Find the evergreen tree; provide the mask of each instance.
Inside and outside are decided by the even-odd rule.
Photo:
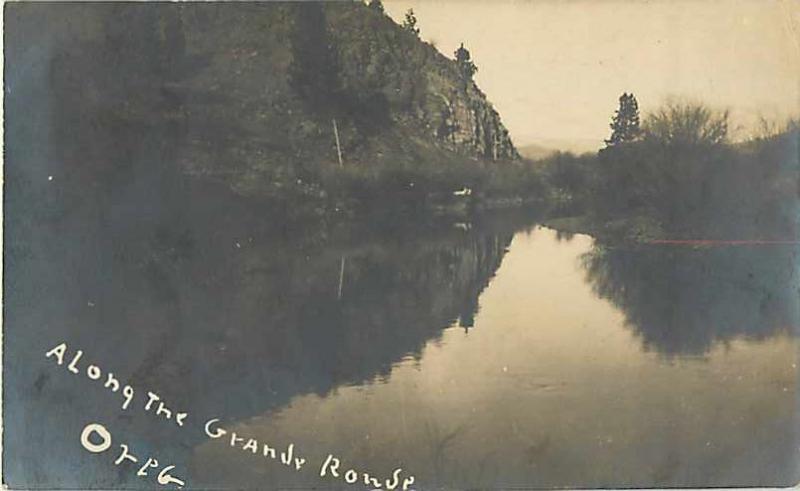
[[[474,74],[478,71],[477,67],[471,60],[470,52],[465,48],[462,42],[460,46],[454,53],[456,61],[459,71],[464,79],[467,80],[471,79]]]
[[[370,0],[369,5],[368,3],[369,8],[370,8],[382,13],[384,12],[384,8],[381,0]]]
[[[417,21],[416,17],[413,11],[413,9],[409,9],[405,15],[405,19],[402,26],[404,29],[409,31],[416,35],[419,35],[420,30],[416,27]]]
[[[609,139],[605,140],[607,147],[609,147],[633,141],[641,137],[640,119],[637,100],[633,94],[623,93],[619,99],[619,107],[612,118],[610,125],[612,133]]]

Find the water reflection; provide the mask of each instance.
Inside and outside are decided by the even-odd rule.
[[[728,342],[737,337],[758,339],[795,330],[800,326],[800,313],[798,309],[799,281],[797,273],[797,247],[780,245],[730,246],[721,245],[698,248],[682,246],[617,247],[598,244],[581,258],[587,279],[598,296],[611,302],[625,314],[626,322],[640,337],[645,347],[667,355],[687,354],[698,355],[708,352],[716,342]]]
[[[580,258],[599,253],[589,237],[577,235],[565,244],[550,230],[516,233],[493,281],[480,296],[474,327],[467,335],[456,323],[425,343],[415,360],[395,361],[388,376],[370,383],[340,387],[330,393],[297,395],[283,408],[228,423],[234,431],[268,441],[294,443],[317,463],[330,451],[351,465],[386,475],[397,465],[414,472],[422,489],[505,488],[509,487],[700,486],[790,482],[797,477],[796,420],[796,343],[785,331],[762,332],[760,337],[729,335],[724,346],[711,341],[702,358],[674,356],[666,363],[662,356],[643,351],[638,334],[625,324],[628,313],[595,296]],[[279,487],[332,485],[312,473],[300,474],[244,458],[221,441],[207,441],[195,448],[191,464],[196,477],[211,486],[247,487],[266,482]],[[683,354],[695,354],[682,342]],[[713,331],[703,337],[717,340]]]
[[[110,206],[99,216],[92,208],[36,224],[18,238],[29,253],[12,255],[6,273],[16,281],[6,303],[6,420],[7,476],[14,484],[82,487],[148,486],[135,476],[78,450],[77,437],[89,419],[105,421],[134,445],[184,469],[194,487],[320,486],[317,475],[258,465],[201,433],[205,418],[220,416],[228,427],[272,443],[294,443],[317,465],[331,451],[351,463],[385,475],[401,464],[428,486],[455,489],[473,486],[737,485],[762,482],[761,469],[770,469],[777,484],[793,480],[796,371],[795,341],[788,334],[798,325],[792,250],[734,249],[612,248],[577,234],[568,240],[553,231],[529,228],[535,217],[501,215],[479,218],[466,230],[445,221],[382,228],[345,225],[292,236],[280,225],[261,218],[260,209],[237,201],[217,188],[186,182],[142,206],[136,193],[109,194]],[[128,377],[133,386],[155,391],[195,417],[187,431],[134,412],[121,413],[117,398],[53,366],[42,354],[62,339],[85,350],[87,358]],[[642,345],[672,357],[670,364],[642,350]],[[700,362],[680,355],[705,355]]]
[[[619,248],[594,244],[589,237],[529,228],[537,217],[502,214],[480,218],[467,226],[419,216],[398,216],[385,224],[299,223],[283,220],[291,211],[243,201],[223,187],[185,178],[194,158],[233,163],[232,148],[220,142],[248,130],[213,128],[213,117],[130,125],[125,100],[142,96],[167,113],[208,94],[187,91],[183,101],[164,87],[128,71],[98,70],[110,78],[90,83],[80,76],[108,63],[91,43],[55,45],[48,63],[27,63],[39,30],[33,18],[12,24],[7,83],[17,96],[8,99],[4,343],[4,475],[8,483],[25,488],[151,488],[153,483],[79,448],[79,432],[88,421],[102,421],[134,448],[179,466],[191,487],[256,489],[324,485],[313,472],[300,475],[257,464],[202,436],[204,418],[219,416],[231,427],[273,442],[294,442],[319,463],[327,452],[337,452],[348,461],[384,475],[400,464],[417,475],[422,490],[430,488],[789,484],[797,480],[796,342],[790,335],[798,327],[797,250],[774,248],[682,249],[661,247]],[[62,341],[143,391],[152,390],[193,416],[188,428],[181,429],[143,413],[119,411],[119,398],[57,367],[43,353]],[[180,70],[186,74],[204,64],[181,53],[125,43],[128,24],[105,25],[80,15],[109,42],[128,45],[131,58],[160,59],[155,78],[176,81],[174,58],[186,59]],[[52,21],[60,30],[78,33],[88,26]]]
[[[528,217],[497,218],[474,222],[468,231],[444,221],[384,229],[351,225],[294,233],[283,224],[264,220],[259,208],[241,202],[218,187],[174,180],[147,187],[148,202],[138,192],[104,194],[106,208],[76,207],[71,214],[18,229],[19,252],[10,255],[7,272],[16,286],[7,298],[6,349],[14,363],[7,366],[6,392],[14,402],[7,407],[5,442],[14,459],[6,468],[10,481],[29,485],[66,485],[82,487],[143,486],[135,477],[100,467],[85,475],[69,474],[63,466],[32,458],[48,446],[57,463],[81,467],[86,456],[75,451],[74,443],[88,417],[115,422],[115,426],[174,462],[186,462],[186,450],[204,440],[201,429],[186,432],[134,414],[120,412],[116,399],[57,369],[42,355],[62,340],[108,369],[128,376],[132,386],[156,391],[177,407],[190,408],[198,423],[216,414],[236,421],[279,408],[300,394],[324,395],[339,387],[387,379],[393,364],[407,357],[419,359],[422,348],[455,322],[469,329],[478,308],[478,298],[500,264],[513,233]],[[62,445],[47,444],[48,434],[58,435]]]

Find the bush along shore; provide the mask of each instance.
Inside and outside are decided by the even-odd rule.
[[[355,220],[399,220],[452,215],[459,220],[495,208],[532,208],[549,211],[553,227],[639,241],[660,238],[727,238],[780,239],[797,236],[798,129],[795,123],[740,144],[728,142],[728,115],[697,104],[671,104],[640,118],[635,95],[622,94],[605,148],[592,155],[560,153],[538,161],[522,159],[499,115],[472,78],[480,67],[464,43],[449,57],[421,38],[413,15],[398,25],[379,7],[353,2],[250,3],[246,4],[66,4],[56,10],[32,2],[13,9],[8,46],[54,45],[46,73],[9,74],[9,85],[30,86],[30,95],[46,90],[51,96],[10,99],[9,112],[17,116],[13,132],[46,125],[61,128],[48,143],[48,159],[42,159],[31,142],[7,148],[22,165],[7,168],[9,180],[31,185],[9,190],[9,202],[31,204],[44,215],[58,208],[105,207],[129,189],[156,194],[167,206],[180,206],[177,189],[188,180],[219,184],[234,195],[258,204],[264,217],[291,224]],[[24,67],[27,50],[10,49],[8,60]]]
[[[728,114],[697,104],[670,104],[647,116],[640,127],[637,117],[626,116],[625,93],[611,126],[614,131],[605,148],[596,154],[577,157],[567,154],[557,155],[542,163],[551,209],[547,224],[563,231],[588,233],[599,238],[644,242],[656,240],[768,241],[789,242],[797,240],[800,211],[800,168],[798,146],[800,127],[793,120],[780,129],[769,131],[746,142],[732,143],[727,140]],[[630,120],[620,122],[620,114]]]

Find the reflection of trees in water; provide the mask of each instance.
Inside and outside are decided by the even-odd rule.
[[[568,231],[556,230],[555,231],[555,237],[558,242],[564,242],[568,243],[571,242],[575,235],[574,233]]]
[[[419,357],[423,347],[457,319],[468,326],[477,309],[477,298],[501,262],[515,224],[492,231],[477,225],[467,232],[444,226],[395,224],[391,231],[351,229],[337,235],[337,224],[286,222],[290,210],[245,201],[219,186],[189,179],[181,172],[191,134],[212,127],[189,128],[181,118],[181,100],[167,104],[170,93],[157,91],[168,74],[155,80],[132,78],[125,87],[131,96],[157,101],[156,109],[176,116],[137,124],[148,115],[130,114],[124,101],[105,91],[115,84],[76,76],[103,61],[68,46],[31,78],[12,70],[8,81],[26,92],[10,101],[13,159],[8,162],[9,247],[6,257],[6,309],[4,387],[6,394],[4,445],[15,458],[9,465],[9,478],[26,486],[115,487],[128,477],[105,475],[106,467],[65,480],[64,467],[85,469],[85,455],[75,451],[73,438],[90,417],[112,424],[113,430],[137,437],[159,449],[158,458],[178,464],[203,431],[184,431],[143,414],[121,414],[117,402],[92,386],[77,384],[44,361],[43,353],[61,341],[85,352],[84,358],[124,377],[143,396],[151,389],[180,410],[189,410],[194,425],[206,417],[245,418],[283,406],[296,396],[310,393],[325,394],[339,387],[387,376],[393,364],[408,356]],[[229,135],[212,130],[214,143]],[[114,81],[127,75],[104,71]],[[141,486],[134,473],[128,486]],[[51,131],[45,140],[31,139]],[[209,150],[209,158],[225,159]]]
[[[225,161],[229,134],[215,129],[213,117],[192,126],[181,108],[206,95],[184,89],[185,101],[175,97],[170,88],[204,61],[187,58],[181,49],[162,54],[158,44],[133,45],[117,27],[92,24],[94,29],[113,30],[102,38],[129,48],[132,68],[148,61],[154,51],[163,55],[152,77],[138,76],[131,70],[99,69],[106,79],[87,77],[110,59],[93,56],[100,48],[86,40],[53,48],[54,57],[30,77],[21,70],[9,71],[9,84],[26,91],[9,102],[13,157],[7,165],[10,244],[5,267],[14,288],[6,288],[5,387],[7,395],[5,444],[16,457],[10,469],[16,482],[45,486],[66,482],[57,464],[82,467],[84,457],[65,436],[63,448],[50,446],[48,434],[74,435],[91,415],[158,447],[161,458],[182,457],[202,432],[182,432],[174,426],[156,424],[146,417],[121,420],[118,404],[93,387],[61,388],[69,381],[42,360],[44,352],[63,340],[105,369],[119,374],[144,394],[153,389],[177,408],[190,411],[194,422],[215,415],[232,420],[276,409],[300,394],[325,394],[342,385],[361,383],[388,375],[392,365],[407,356],[419,357],[425,344],[458,319],[466,327],[477,311],[477,298],[499,265],[516,224],[489,230],[478,223],[467,232],[444,226],[414,225],[415,216],[381,230],[354,227],[339,234],[335,223],[295,223],[284,219],[292,210],[246,201],[217,185],[186,178],[182,164],[193,140],[208,142],[207,158]],[[30,22],[17,29],[12,59],[23,60],[26,36],[35,31]],[[111,486],[119,481],[97,473],[72,487]],[[158,22],[178,34],[180,22],[168,8]],[[235,127],[237,138],[246,130]]]
[[[200,357],[207,377],[196,381],[210,389],[221,387],[219,400],[206,402],[223,406],[235,401],[241,407],[225,407],[228,415],[256,414],[299,393],[313,392],[323,394],[340,385],[362,382],[388,375],[391,365],[409,354],[417,358],[426,342],[441,335],[441,331],[459,318],[465,326],[476,313],[478,296],[498,267],[511,235],[456,234],[437,238],[410,237],[399,242],[373,241],[356,246],[292,249],[289,244],[245,243],[234,257],[220,257],[220,262],[191,262],[173,273],[184,292],[179,302],[185,312],[203,312],[192,321],[194,328],[181,337],[181,356],[170,361],[178,366],[169,372],[195,371]],[[189,284],[187,276],[216,278],[200,288]],[[253,393],[252,387],[266,388],[262,393]],[[184,386],[175,383],[176,392]]]
[[[281,232],[295,226],[265,218],[261,209],[244,204],[219,187],[181,183],[179,179],[163,186],[161,192],[143,197],[137,193],[107,193],[108,208],[99,216],[87,207],[70,214],[68,227],[47,221],[24,235],[25,244],[47,244],[46,239],[57,228],[64,228],[58,243],[42,245],[40,253],[12,266],[12,273],[25,272],[26,294],[14,295],[14,317],[19,325],[41,324],[32,320],[38,314],[24,307],[42,301],[36,291],[50,291],[57,295],[48,314],[48,339],[64,339],[84,346],[92,338],[92,351],[113,352],[117,370],[125,370],[137,386],[151,386],[185,405],[234,418],[256,414],[279,406],[300,393],[324,394],[340,385],[359,383],[388,375],[392,365],[407,356],[419,357],[422,347],[456,321],[470,327],[478,306],[478,296],[492,278],[510,242],[514,224],[491,231],[477,225],[467,232],[445,226],[431,229],[400,224],[392,234],[374,230],[347,230],[347,241],[330,238],[330,229],[289,238]],[[12,331],[9,338],[13,346],[35,347],[42,332]],[[76,310],[74,305],[86,305],[89,298],[94,307]],[[66,290],[57,286],[68,282],[76,287]]]
[[[89,387],[84,394],[71,393],[69,404],[55,403],[63,377],[41,360],[43,352],[63,340],[92,360],[127,379],[138,391],[155,390],[177,408],[189,410],[195,424],[216,414],[231,422],[279,408],[300,394],[326,394],[340,386],[372,381],[389,375],[392,365],[409,356],[418,358],[424,346],[457,320],[466,325],[477,311],[478,297],[499,266],[516,224],[490,230],[478,224],[467,232],[447,226],[397,224],[391,233],[364,226],[343,231],[277,223],[259,207],[244,203],[221,187],[200,185],[179,177],[161,183],[154,193],[103,192],[106,208],[99,214],[89,199],[62,219],[39,221],[27,229],[16,228],[19,242],[31,247],[31,254],[16,257],[7,271],[17,280],[15,293],[7,299],[10,323],[5,335],[6,349],[25,363],[15,363],[5,379],[14,402],[8,409],[13,427],[6,435],[6,443],[28,455],[42,450],[29,442],[55,431],[75,433],[87,414],[116,421],[120,408],[102,392]],[[202,431],[187,432],[143,418],[115,426],[140,436],[169,455],[195,443]],[[18,479],[40,473],[44,485],[59,477],[42,463],[14,475]],[[33,419],[47,422],[32,433],[25,421]],[[51,380],[33,393],[36,379]]]
[[[727,342],[735,338],[762,339],[779,333],[795,331],[800,325],[796,249],[788,247],[713,247],[698,249],[675,247],[646,246],[637,248],[618,248],[598,245],[581,258],[588,280],[599,297],[608,300],[624,312],[628,323],[642,340],[645,346],[667,355],[706,353],[716,342]]]

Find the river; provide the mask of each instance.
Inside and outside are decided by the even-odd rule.
[[[238,211],[215,222],[203,210],[174,218],[169,227],[151,224],[142,212],[137,233],[113,217],[132,213],[126,207],[113,208],[93,226],[59,223],[60,243],[39,239],[9,270],[21,280],[8,298],[7,328],[6,474],[12,482],[87,487],[129,486],[145,489],[153,484],[80,447],[77,436],[88,421],[102,421],[134,447],[175,464],[190,487],[267,489],[296,486],[342,486],[343,482],[318,477],[320,464],[331,453],[349,466],[383,477],[397,468],[415,476],[415,489],[784,485],[798,481],[797,370],[798,286],[795,246],[661,246],[597,244],[590,236],[563,234],[519,218],[489,217],[472,223],[439,222],[411,231],[392,228],[339,234],[336,239],[276,237],[273,229],[259,231]],[[132,410],[121,411],[118,396],[64,370],[43,354],[63,340],[140,390]],[[309,463],[300,471],[250,454],[225,439],[209,439],[201,429],[208,418],[219,418],[228,430],[281,448],[290,443]],[[186,428],[180,428],[140,410],[146,388],[190,414]]]

